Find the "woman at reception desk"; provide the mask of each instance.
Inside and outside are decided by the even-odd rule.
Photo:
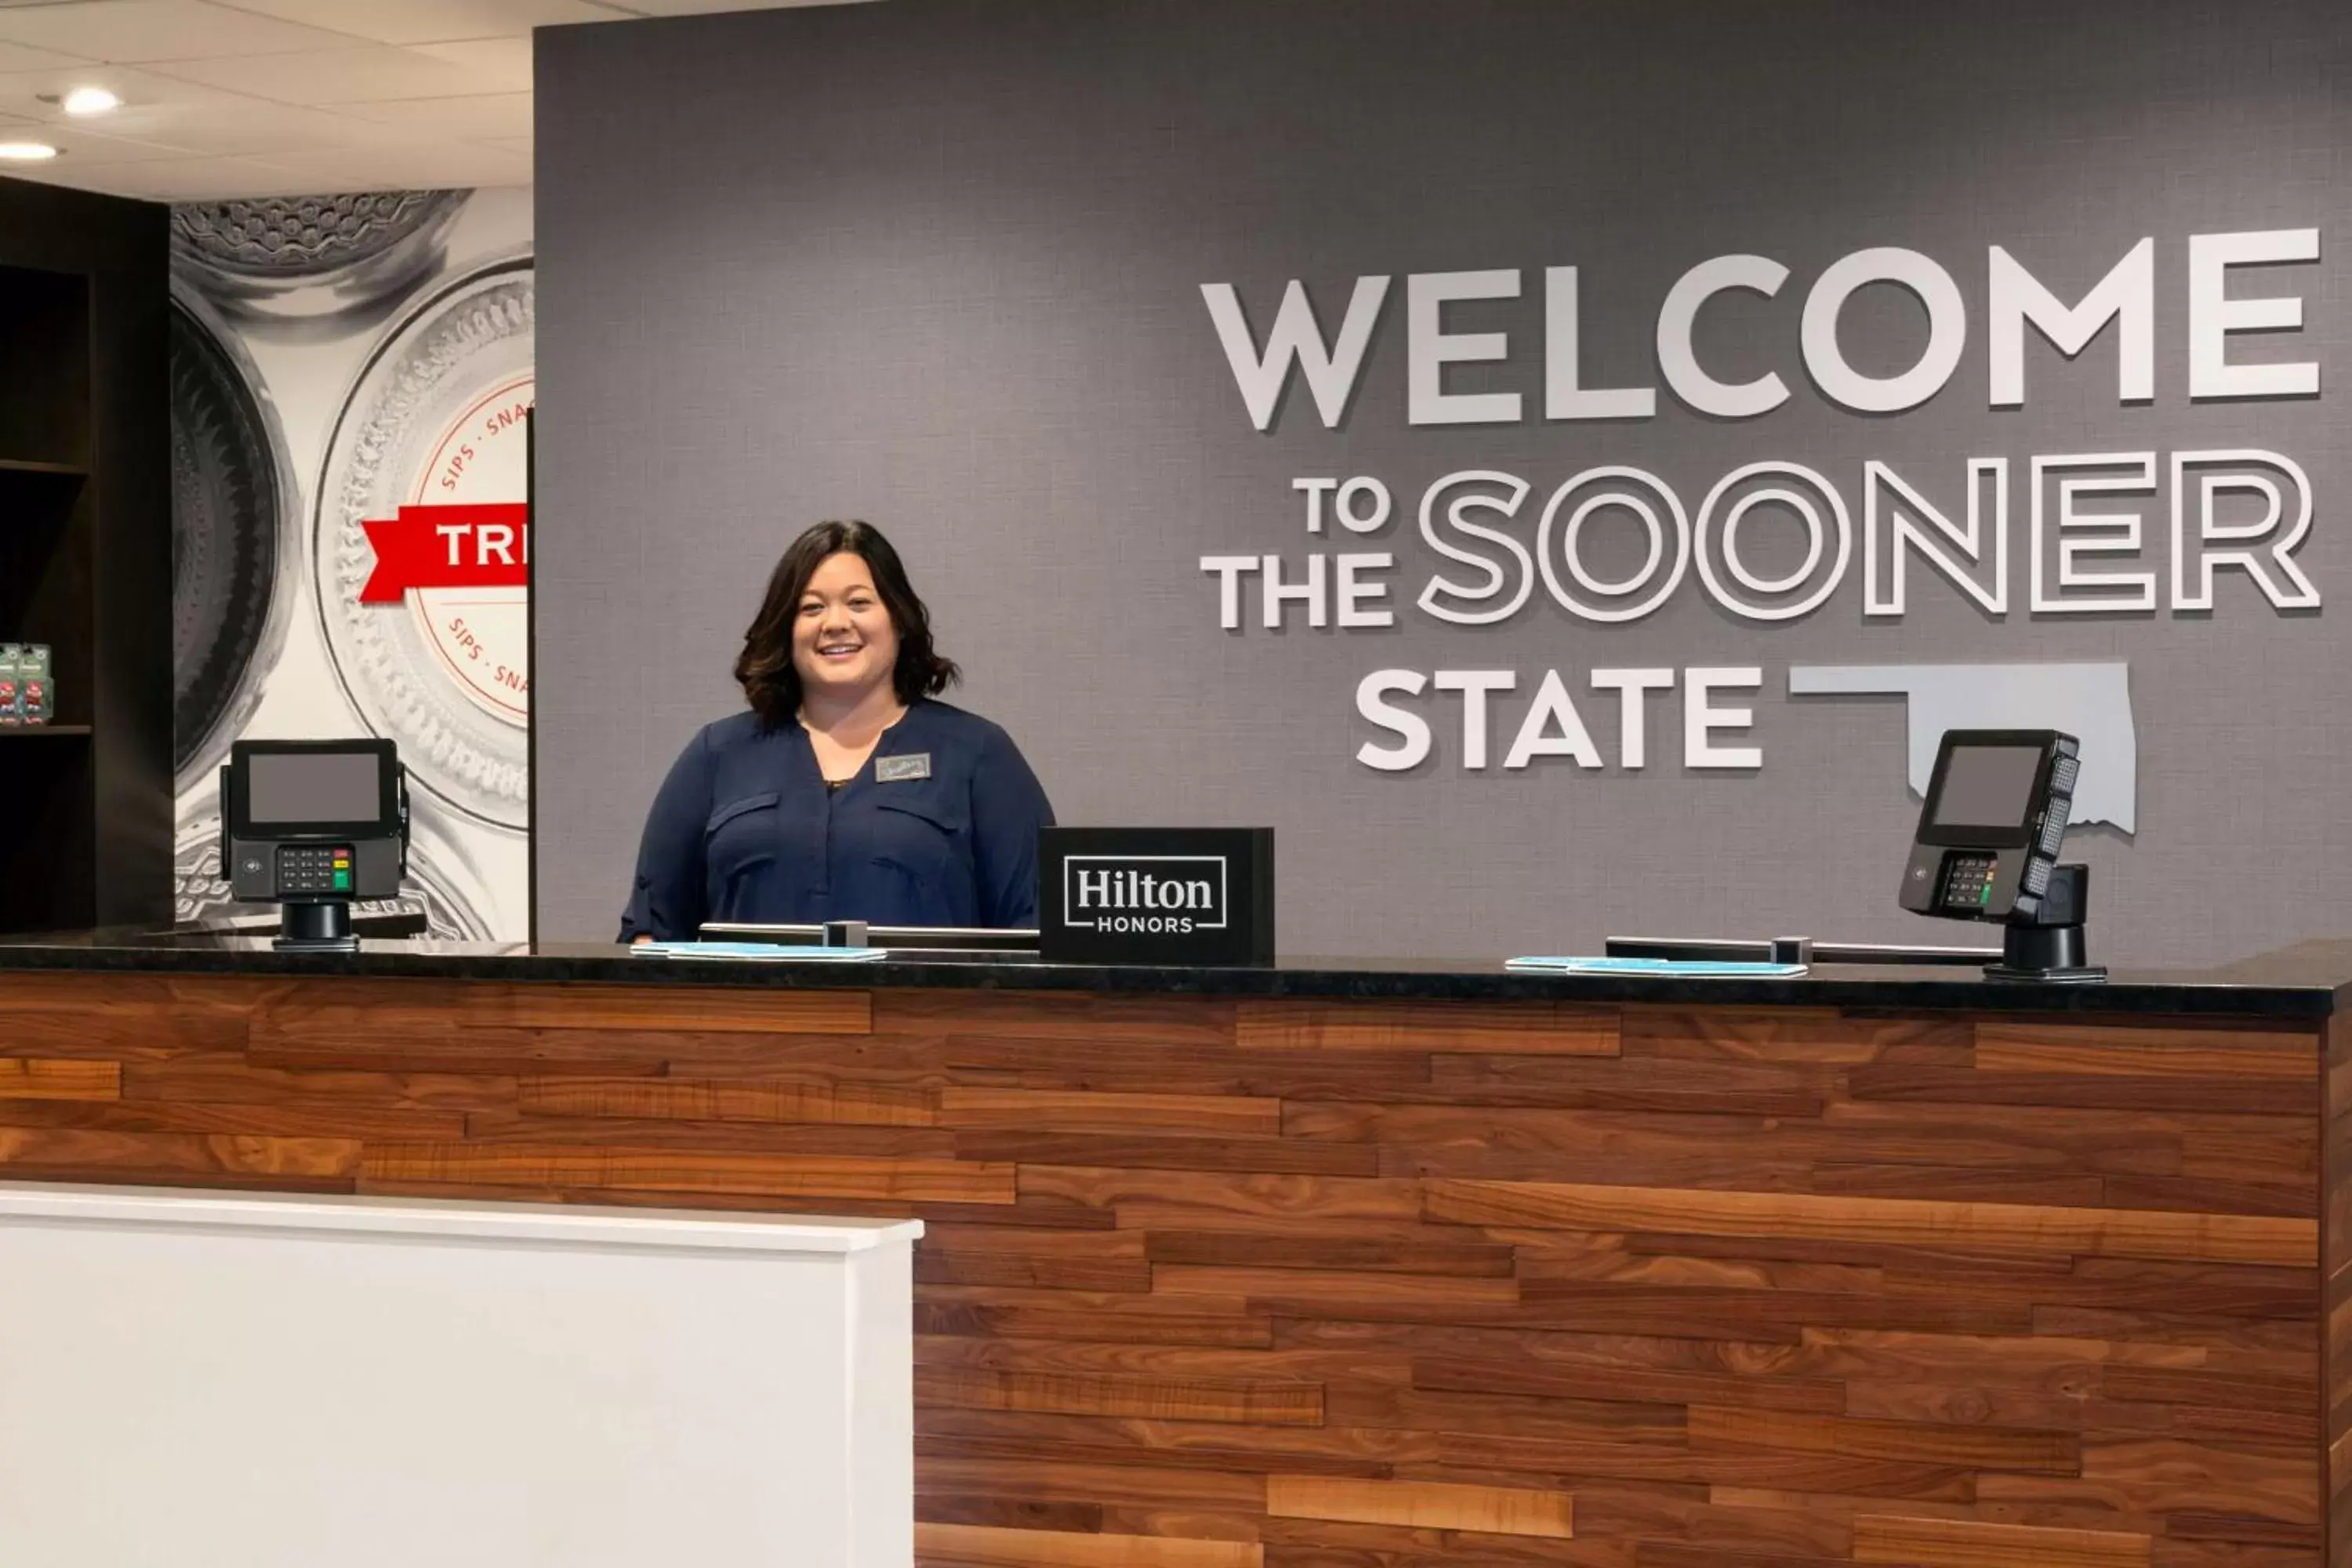
[[[1048,798],[1013,742],[1000,726],[935,699],[960,673],[933,646],[928,613],[888,540],[864,521],[824,521],[802,533],[779,561],[734,668],[750,709],[703,727],[676,762],[650,808],[621,940],[693,939],[703,921],[806,922],[854,919],[884,925],[1019,927],[1035,922],[1037,830],[1054,821]]]

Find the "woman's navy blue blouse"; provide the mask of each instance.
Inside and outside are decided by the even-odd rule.
[[[620,939],[692,940],[705,920],[780,923],[852,920],[891,925],[1025,927],[1036,923],[1036,834],[1054,820],[1045,792],[1012,740],[1000,726],[948,704],[927,700],[916,703],[887,731],[852,781],[828,788],[808,735],[798,724],[771,731],[750,710],[708,725],[687,746],[658,792],[648,818]]]

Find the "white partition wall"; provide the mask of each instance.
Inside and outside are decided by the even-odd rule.
[[[912,1559],[911,1246],[920,1223],[36,1185],[0,1185],[0,1563],[53,1568],[636,1568],[688,1563],[742,1568],[908,1568]]]

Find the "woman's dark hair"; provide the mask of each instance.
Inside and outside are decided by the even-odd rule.
[[[822,563],[836,553],[852,553],[864,560],[900,642],[892,680],[899,700],[910,705],[922,697],[938,693],[961,676],[957,665],[935,652],[927,609],[911,586],[898,554],[880,531],[863,521],[824,521],[806,530],[788,547],[772,574],[761,606],[748,631],[733,672],[751,705],[771,729],[794,720],[802,700],[801,681],[793,659],[793,630],[809,582]]]

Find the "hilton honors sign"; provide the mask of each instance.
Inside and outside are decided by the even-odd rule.
[[[1273,840],[1271,828],[1047,828],[1040,836],[1040,950],[1048,962],[1211,964],[1266,963],[1273,956]]]

